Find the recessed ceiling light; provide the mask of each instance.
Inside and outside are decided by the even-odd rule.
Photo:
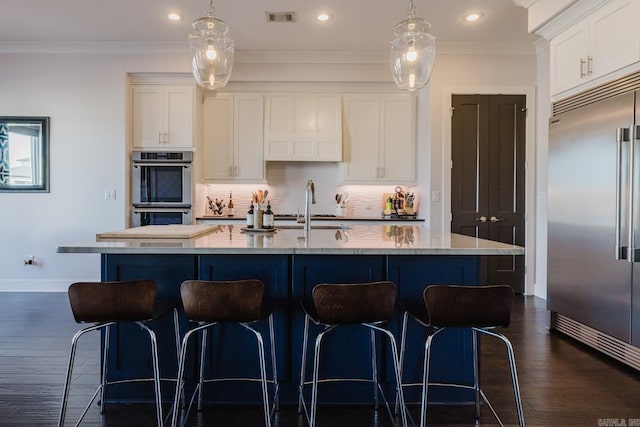
[[[484,15],[483,13],[479,12],[474,12],[465,16],[464,20],[467,22],[475,22],[481,19]]]
[[[172,12],[168,14],[168,16],[169,20],[174,21],[182,21],[183,17],[181,14],[174,12]]]
[[[329,13],[325,12],[324,12],[317,14],[317,20],[321,21],[322,22],[330,21],[333,17],[333,15]]]

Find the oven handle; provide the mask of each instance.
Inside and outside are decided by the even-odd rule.
[[[177,162],[156,163],[138,162],[134,162],[133,165],[135,167],[140,167],[144,166],[151,167],[172,166],[181,166],[187,168],[191,167],[191,163]]]
[[[167,213],[180,212],[184,214],[188,214],[190,210],[191,209],[185,208],[133,208],[132,211],[134,213],[160,213],[164,212]]]

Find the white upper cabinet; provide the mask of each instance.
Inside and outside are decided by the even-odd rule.
[[[555,95],[640,61],[640,31],[634,22],[640,10],[640,0],[613,0],[595,11],[581,21],[562,31],[550,41],[551,94]]]
[[[263,139],[263,95],[248,93],[216,93],[205,98],[203,112],[203,178],[208,181],[235,181],[258,182],[264,180]]]
[[[274,94],[266,95],[264,134],[264,159],[278,161],[340,161],[342,157],[342,142],[341,109],[340,95],[331,93],[302,93],[298,94]]]
[[[409,94],[344,94],[343,99],[344,118],[343,123],[343,146],[342,183],[415,183],[416,151],[415,128],[415,101]]]
[[[133,112],[132,123],[133,148],[142,149],[150,148],[159,149],[192,149],[194,145],[194,130],[196,125],[195,114],[195,87],[175,85],[168,86],[162,85],[133,85],[132,90],[132,108]]]

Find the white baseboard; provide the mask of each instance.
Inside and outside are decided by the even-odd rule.
[[[3,279],[0,282],[0,292],[67,292],[69,285],[74,282],[82,281],[78,279],[60,280],[37,280]],[[91,278],[85,281],[95,281],[100,279]]]

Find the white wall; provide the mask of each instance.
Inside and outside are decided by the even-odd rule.
[[[186,54],[164,55],[112,54],[46,54],[38,53],[20,54],[0,53],[0,115],[42,115],[51,117],[51,192],[47,194],[0,194],[0,290],[65,290],[69,283],[78,280],[98,280],[101,276],[99,255],[55,253],[58,244],[95,240],[95,233],[124,228],[126,211],[125,195],[128,158],[126,133],[127,73],[189,73]],[[432,188],[442,191],[442,94],[445,86],[534,86],[536,70],[535,59],[532,55],[458,55],[438,56],[431,86],[418,94],[418,199],[427,201]],[[234,82],[277,81],[344,82],[390,82],[389,70],[384,58],[364,56],[353,58],[327,56],[318,63],[318,55],[313,56],[316,63],[292,64],[289,55],[268,65],[257,56],[244,58],[239,54],[232,78]],[[277,182],[286,182],[281,193],[300,195],[299,183],[291,184],[282,170],[270,168],[268,172]],[[441,212],[423,201],[419,210],[430,222]],[[117,201],[104,201],[104,189],[116,189]],[[331,186],[327,172],[332,166],[314,166]],[[301,177],[315,171],[295,167],[292,176]],[[35,256],[36,265],[27,267],[22,264],[27,255]],[[332,195],[332,189],[323,196],[323,200]],[[377,193],[385,187],[369,190]]]
[[[68,256],[55,253],[56,245],[66,242],[95,239],[95,233],[104,230],[122,228],[124,207],[120,196],[124,194],[125,76],[122,59],[111,56],[55,55],[28,55],[6,54],[0,56],[0,115],[50,116],[50,194],[20,194],[0,193],[0,290],[65,289],[72,279],[99,279],[99,255],[80,255]],[[104,201],[104,192],[107,188],[117,190],[119,201]],[[34,255],[36,264],[28,267],[22,262],[27,255]]]
[[[548,121],[551,115],[550,88],[550,61],[549,42],[541,38],[536,44],[538,61],[537,66],[538,71],[537,78],[537,94],[538,98],[537,109],[537,144],[536,148],[537,170],[536,195],[537,202],[536,211],[536,245],[535,295],[542,298],[546,299],[547,295],[547,196],[548,146],[549,141],[548,128]]]

